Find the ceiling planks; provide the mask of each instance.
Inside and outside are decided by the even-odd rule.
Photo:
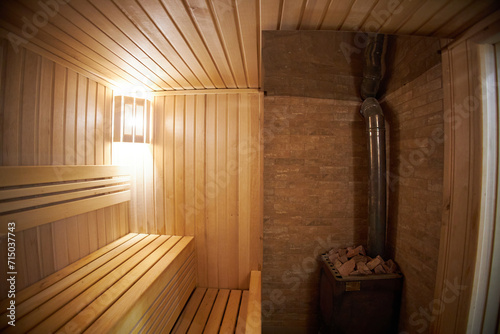
[[[493,0],[424,0],[420,1],[408,0],[83,0],[70,2],[63,0],[18,0],[0,2],[0,24],[5,38],[11,31],[29,42],[28,48],[36,50],[63,64],[83,73],[87,73],[112,87],[123,89],[156,91],[243,88],[261,88],[261,31],[266,30],[340,30],[420,35],[452,38],[500,7],[500,2]],[[31,26],[36,32],[27,35]]]

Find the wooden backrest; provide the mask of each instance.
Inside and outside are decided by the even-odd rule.
[[[127,167],[117,166],[17,166],[13,167],[0,167],[0,235],[6,234],[14,224],[7,224],[14,221],[16,232],[51,222],[116,204],[130,200],[130,178]]]

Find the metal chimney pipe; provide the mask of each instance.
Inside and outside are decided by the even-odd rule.
[[[363,100],[369,97],[375,97],[379,89],[379,85],[383,75],[383,70],[382,66],[383,54],[384,49],[385,35],[381,34],[377,34],[369,36],[369,41],[365,48],[364,53],[363,79],[361,86],[361,96]]]
[[[385,131],[385,120],[382,109],[375,98],[369,97],[363,102],[360,112],[365,119],[368,140],[369,158],[369,226],[367,252],[369,256],[374,257],[378,255],[385,256],[386,228],[386,154]]]
[[[361,85],[361,96],[364,100],[360,112],[365,119],[369,153],[369,225],[367,250],[369,256],[374,257],[378,255],[385,256],[386,229],[386,154],[385,131],[385,121],[382,109],[376,98],[382,76],[383,59],[385,35],[381,34],[371,34],[364,51],[363,79]]]

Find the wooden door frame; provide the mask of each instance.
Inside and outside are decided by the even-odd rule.
[[[491,43],[491,39],[500,31],[500,12],[496,12],[470,29],[454,42],[445,46],[442,51],[445,148],[443,203],[443,211],[438,268],[436,279],[435,298],[429,306],[431,313],[430,317],[432,333],[453,333],[480,332],[483,322],[478,320],[478,313],[474,315],[476,304],[481,302],[481,292],[477,285],[481,279],[475,262],[479,252],[492,252],[492,246],[478,248],[480,232],[484,232],[485,215],[490,215],[488,219],[495,219],[491,215],[491,206],[485,205],[490,200],[491,190],[483,180],[490,182],[491,176],[496,183],[496,172],[484,169],[488,157],[488,145],[483,145],[483,134],[495,133],[495,139],[498,134],[498,126],[483,126],[483,108],[487,105],[484,93],[484,79],[481,74],[482,57],[485,51],[484,43]],[[495,142],[494,149],[498,150]],[[492,196],[496,197],[496,191]]]

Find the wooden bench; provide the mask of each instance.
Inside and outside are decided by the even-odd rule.
[[[0,171],[0,236],[8,233],[8,222],[16,221],[15,230],[17,232],[58,220],[131,200],[130,199],[130,178],[128,174],[128,168],[121,166],[20,166],[10,167],[1,166]]]
[[[87,332],[92,333],[158,331],[170,331],[196,284],[196,273],[193,237],[166,236],[138,234],[131,233],[21,291],[16,296],[16,318],[15,327],[8,326],[2,321],[2,333],[22,333],[30,330],[37,333],[60,332]],[[3,301],[2,310],[6,309],[8,301]],[[7,319],[7,314],[3,313],[1,319]]]
[[[260,271],[252,271],[250,281],[250,286],[249,290],[235,290],[208,288],[196,288],[173,328],[172,332],[177,334],[188,333],[261,333],[261,323],[261,275]]]
[[[15,299],[6,299],[0,302],[0,331],[7,333],[22,333],[30,331],[36,333],[76,333],[169,332],[176,326],[174,331],[180,333],[184,331],[191,333],[212,332],[212,327],[224,333],[261,333],[260,287],[261,283],[260,272],[251,272],[250,287],[247,291],[208,289],[196,288],[196,264],[194,238],[190,236],[153,235],[130,233],[16,293]],[[39,166],[35,167],[0,167],[0,234],[8,234],[7,223],[16,220],[16,232],[75,215],[130,200],[130,178],[123,167],[109,166]],[[8,324],[7,308],[15,300],[15,327]]]

